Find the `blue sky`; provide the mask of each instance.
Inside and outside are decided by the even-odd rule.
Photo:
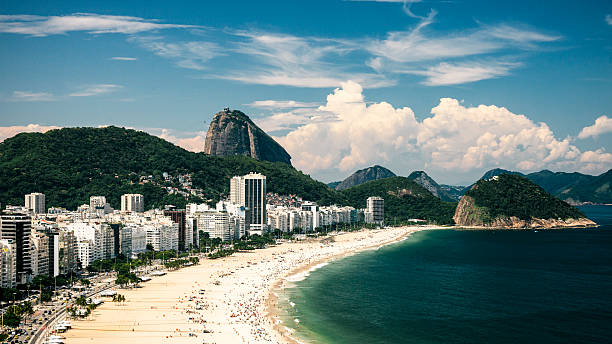
[[[598,174],[612,168],[612,4],[608,1],[568,2],[490,1],[329,1],[117,2],[25,2],[4,1],[0,9],[0,140],[22,131],[43,131],[52,127],[116,125],[146,130],[194,151],[202,148],[204,131],[214,113],[227,106],[245,111],[288,150],[296,167],[323,181],[342,179],[354,170],[378,163],[403,176],[414,170],[425,170],[441,183],[469,183],[493,166],[529,172],[544,169]]]

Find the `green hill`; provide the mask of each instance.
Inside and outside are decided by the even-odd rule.
[[[405,177],[392,177],[371,181],[352,187],[342,191],[350,205],[356,208],[365,208],[366,204],[366,199],[371,196],[379,196],[385,199],[385,221],[389,224],[397,223],[416,218],[423,219],[440,224],[453,224],[452,218],[455,211],[456,203],[442,201],[433,195],[427,190],[410,179]]]
[[[172,203],[182,208],[187,201],[183,196],[167,194],[163,186],[175,186],[173,182],[165,182],[162,177],[163,172],[173,175],[191,173],[193,187],[203,189],[203,199],[215,201],[229,191],[229,180],[232,176],[256,172],[266,175],[268,191],[283,194],[295,194],[321,204],[342,203],[342,196],[323,183],[314,180],[284,163],[259,161],[245,156],[221,157],[209,156],[202,153],[189,152],[162,139],[143,132],[110,126],[103,128],[68,128],[40,133],[21,133],[0,143],[0,204],[23,204],[25,194],[33,192],[45,192],[47,207],[57,206],[74,209],[81,204],[88,203],[90,195],[105,195],[113,208],[120,207],[120,195],[126,193],[139,193],[144,194],[146,209]],[[139,177],[153,175],[153,183],[139,184]],[[194,202],[201,199],[190,197]]]
[[[586,217],[582,212],[550,194],[527,178],[519,175],[502,174],[487,180],[479,180],[474,187],[467,192],[458,205],[454,218],[457,224],[469,226],[491,225],[502,227],[517,227],[552,226],[550,227],[565,226],[560,221],[575,219],[582,219]],[[566,224],[569,225],[582,225],[580,224]],[[549,220],[549,224],[543,223]]]

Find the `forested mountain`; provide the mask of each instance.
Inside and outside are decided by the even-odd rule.
[[[350,176],[345,179],[341,182],[334,188],[337,190],[344,190],[354,186],[359,185],[365,183],[369,181],[392,177],[396,176],[393,172],[379,165],[375,165],[370,167],[363,169],[357,171]]]
[[[430,177],[423,171],[414,171],[407,177],[412,180],[413,180],[420,185],[429,191],[435,196],[439,198],[444,201],[451,202],[457,201],[454,198],[444,190]]]
[[[510,174],[524,176],[553,195],[572,204],[591,203],[612,203],[612,191],[611,187],[612,177],[612,169],[599,176],[588,175],[577,172],[554,172],[547,170],[525,174],[518,172],[501,169],[488,170],[479,180],[487,180],[494,176],[505,174]],[[464,195],[474,184],[463,190]]]
[[[584,225],[589,222],[584,214],[572,206],[553,196],[525,177],[518,175],[503,174],[486,179],[481,179],[464,196],[457,207],[454,219],[458,225],[475,226],[509,227],[513,228],[534,227],[551,227]]]
[[[202,199],[216,201],[229,190],[229,179],[233,176],[257,171],[267,176],[268,191],[283,194],[295,194],[321,204],[342,203],[342,196],[322,183],[314,180],[285,163],[260,161],[244,156],[220,157],[187,151],[155,136],[143,132],[110,126],[103,128],[67,128],[40,133],[21,133],[0,143],[0,204],[23,204],[25,194],[33,192],[43,192],[46,196],[47,207],[56,206],[74,209],[81,204],[88,203],[90,195],[105,195],[109,203],[117,209],[120,205],[120,195],[126,193],[140,193],[144,195],[146,208],[170,204],[182,207],[188,201],[178,195],[170,195],[161,187],[173,185],[162,178],[164,171],[171,175],[190,174],[194,188],[202,189]],[[140,184],[140,176],[153,176],[152,182]]]
[[[365,208],[367,197],[374,196],[379,196],[385,199],[385,221],[390,224],[404,222],[409,219],[423,219],[440,224],[453,224],[452,218],[457,203],[449,202],[445,202],[434,196],[427,190],[409,178],[396,176],[364,183],[342,191],[351,206],[358,208]]]

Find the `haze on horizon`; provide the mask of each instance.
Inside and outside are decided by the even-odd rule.
[[[226,106],[244,111],[292,155],[293,166],[324,182],[340,180],[359,169],[379,163],[400,175],[423,169],[440,183],[469,184],[492,167],[529,172],[545,169],[600,174],[612,167],[612,5],[609,1],[532,3],[526,0],[492,5],[485,1],[361,1],[349,1],[184,3],[111,1],[98,4],[5,1],[0,12],[0,69],[4,78],[0,85],[0,141],[24,131],[44,131],[58,127],[116,125],[147,131],[195,152],[203,149],[205,132],[213,115]]]

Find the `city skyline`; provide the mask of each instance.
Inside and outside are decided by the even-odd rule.
[[[491,6],[484,2],[339,1],[335,2],[282,3],[174,4],[157,3],[153,7],[109,2],[104,5],[6,2],[0,17],[0,44],[6,53],[1,57],[4,81],[0,87],[0,141],[22,131],[43,131],[53,127],[119,125],[146,131],[194,151],[203,150],[203,137],[213,114],[227,106],[243,110],[290,153],[295,167],[325,182],[343,179],[356,170],[379,163],[400,175],[423,169],[440,183],[468,184],[493,167],[529,172],[545,169],[599,174],[612,167],[612,143],[610,43],[612,31],[612,7],[608,2],[531,4],[525,1]]]

